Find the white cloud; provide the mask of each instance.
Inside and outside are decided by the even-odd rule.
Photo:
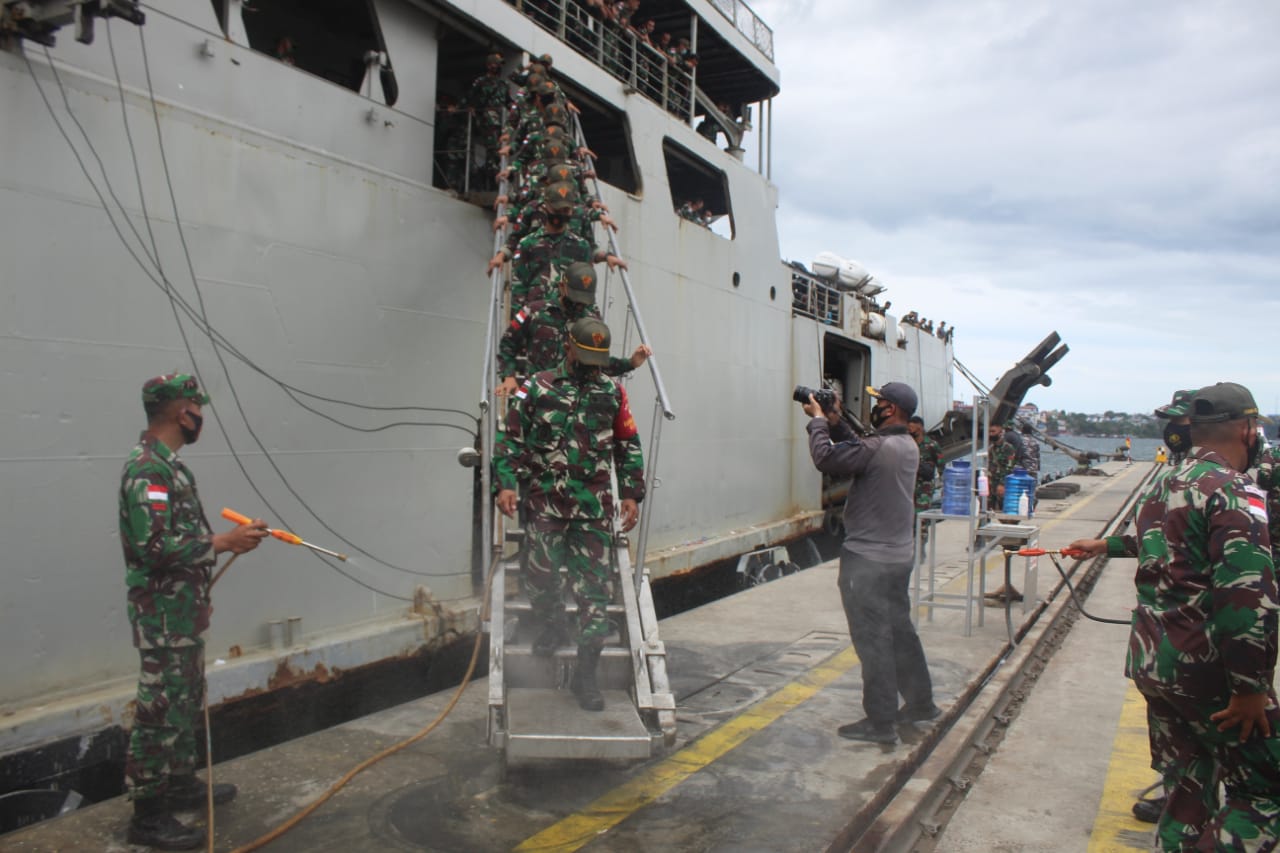
[[[800,0],[762,0],[752,5],[774,28],[784,91],[774,106],[774,179],[781,188],[780,228],[784,255],[807,262],[823,248],[858,259],[887,284],[895,307],[956,324],[958,358],[991,380],[1054,328],[1073,350],[1054,371],[1055,385],[1033,395],[1040,406],[1081,410],[1146,410],[1167,401],[1172,389],[1231,379],[1250,385],[1263,409],[1280,409],[1280,375],[1267,351],[1273,318],[1280,317],[1280,81],[1280,7],[1266,0],[1229,3],[1165,2],[901,2],[817,3]]]

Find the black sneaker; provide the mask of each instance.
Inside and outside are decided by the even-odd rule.
[[[1167,797],[1163,796],[1152,799],[1140,799],[1135,802],[1132,808],[1132,813],[1137,820],[1148,823],[1158,823],[1167,801]]]
[[[855,723],[840,726],[837,731],[840,737],[852,740],[894,745],[898,743],[898,736],[892,723],[876,723],[867,718]]]
[[[933,720],[942,715],[942,709],[935,704],[931,703],[927,706],[904,706],[898,710],[896,718],[898,722],[925,722]]]
[[[203,829],[186,826],[168,813],[143,815],[135,815],[130,823],[127,834],[127,841],[131,844],[141,845],[163,850],[188,850],[202,847],[205,843],[205,833]]]

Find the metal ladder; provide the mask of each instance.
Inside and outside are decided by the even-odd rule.
[[[615,528],[611,558],[611,578],[614,595],[607,612],[616,629],[606,638],[596,677],[606,705],[602,712],[580,710],[575,696],[567,689],[576,661],[576,648],[568,645],[549,657],[533,656],[531,643],[539,628],[531,624],[529,603],[513,582],[520,568],[519,551],[512,555],[506,546],[523,543],[523,531],[502,531],[502,517],[493,510],[491,460],[499,429],[499,410],[493,394],[499,334],[512,307],[506,304],[504,270],[500,267],[492,276],[480,405],[482,410],[481,483],[481,539],[492,548],[492,571],[487,618],[482,627],[490,636],[488,741],[502,750],[506,762],[540,759],[644,759],[675,740],[675,702],[667,677],[665,653],[652,600],[649,577],[643,565],[652,497],[660,484],[655,474],[662,419],[674,419],[655,358],[648,361],[657,396],[646,464],[646,506],[642,508],[637,564],[632,565],[629,539]],[[625,270],[621,276],[628,303],[628,327],[633,323],[642,342],[648,341]],[[612,253],[619,254],[617,238],[606,228]],[[495,255],[504,240],[504,232],[497,232],[494,241]],[[576,603],[565,602],[567,614],[576,614]],[[582,131],[575,119],[575,137],[582,145]],[[498,192],[505,195],[511,187],[504,180]],[[612,486],[617,506],[616,476]]]

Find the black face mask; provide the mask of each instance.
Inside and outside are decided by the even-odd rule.
[[[587,365],[580,362],[574,362],[571,372],[577,380],[586,380],[592,378],[600,372],[600,368],[596,366]]]
[[[564,227],[568,219],[564,215],[555,213],[547,213],[545,216],[546,223],[552,228],[557,229]]]
[[[1169,423],[1165,427],[1162,434],[1163,441],[1174,455],[1182,455],[1189,451],[1191,447],[1190,425]]]
[[[194,424],[194,428],[189,428],[179,423],[180,430],[185,444],[193,444],[197,442],[202,429],[203,419],[201,415],[193,412],[188,412],[187,414],[192,420]]]
[[[1253,468],[1257,463],[1261,452],[1262,444],[1255,430],[1254,435],[1254,441],[1249,448],[1247,460],[1245,467],[1246,470]]]
[[[883,407],[876,407],[872,409],[870,417],[872,426],[879,430],[888,418],[887,409],[890,407],[887,406]]]

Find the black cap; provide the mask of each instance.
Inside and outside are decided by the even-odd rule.
[[[1193,424],[1221,422],[1251,417],[1255,417],[1270,423],[1270,419],[1260,414],[1251,392],[1240,384],[1228,382],[1221,382],[1199,389],[1191,402],[1189,415]]]
[[[908,417],[915,413],[918,403],[918,398],[914,390],[904,383],[898,382],[889,382],[877,389],[871,386],[866,387],[867,393],[874,397],[881,398],[893,404],[905,413]]]

